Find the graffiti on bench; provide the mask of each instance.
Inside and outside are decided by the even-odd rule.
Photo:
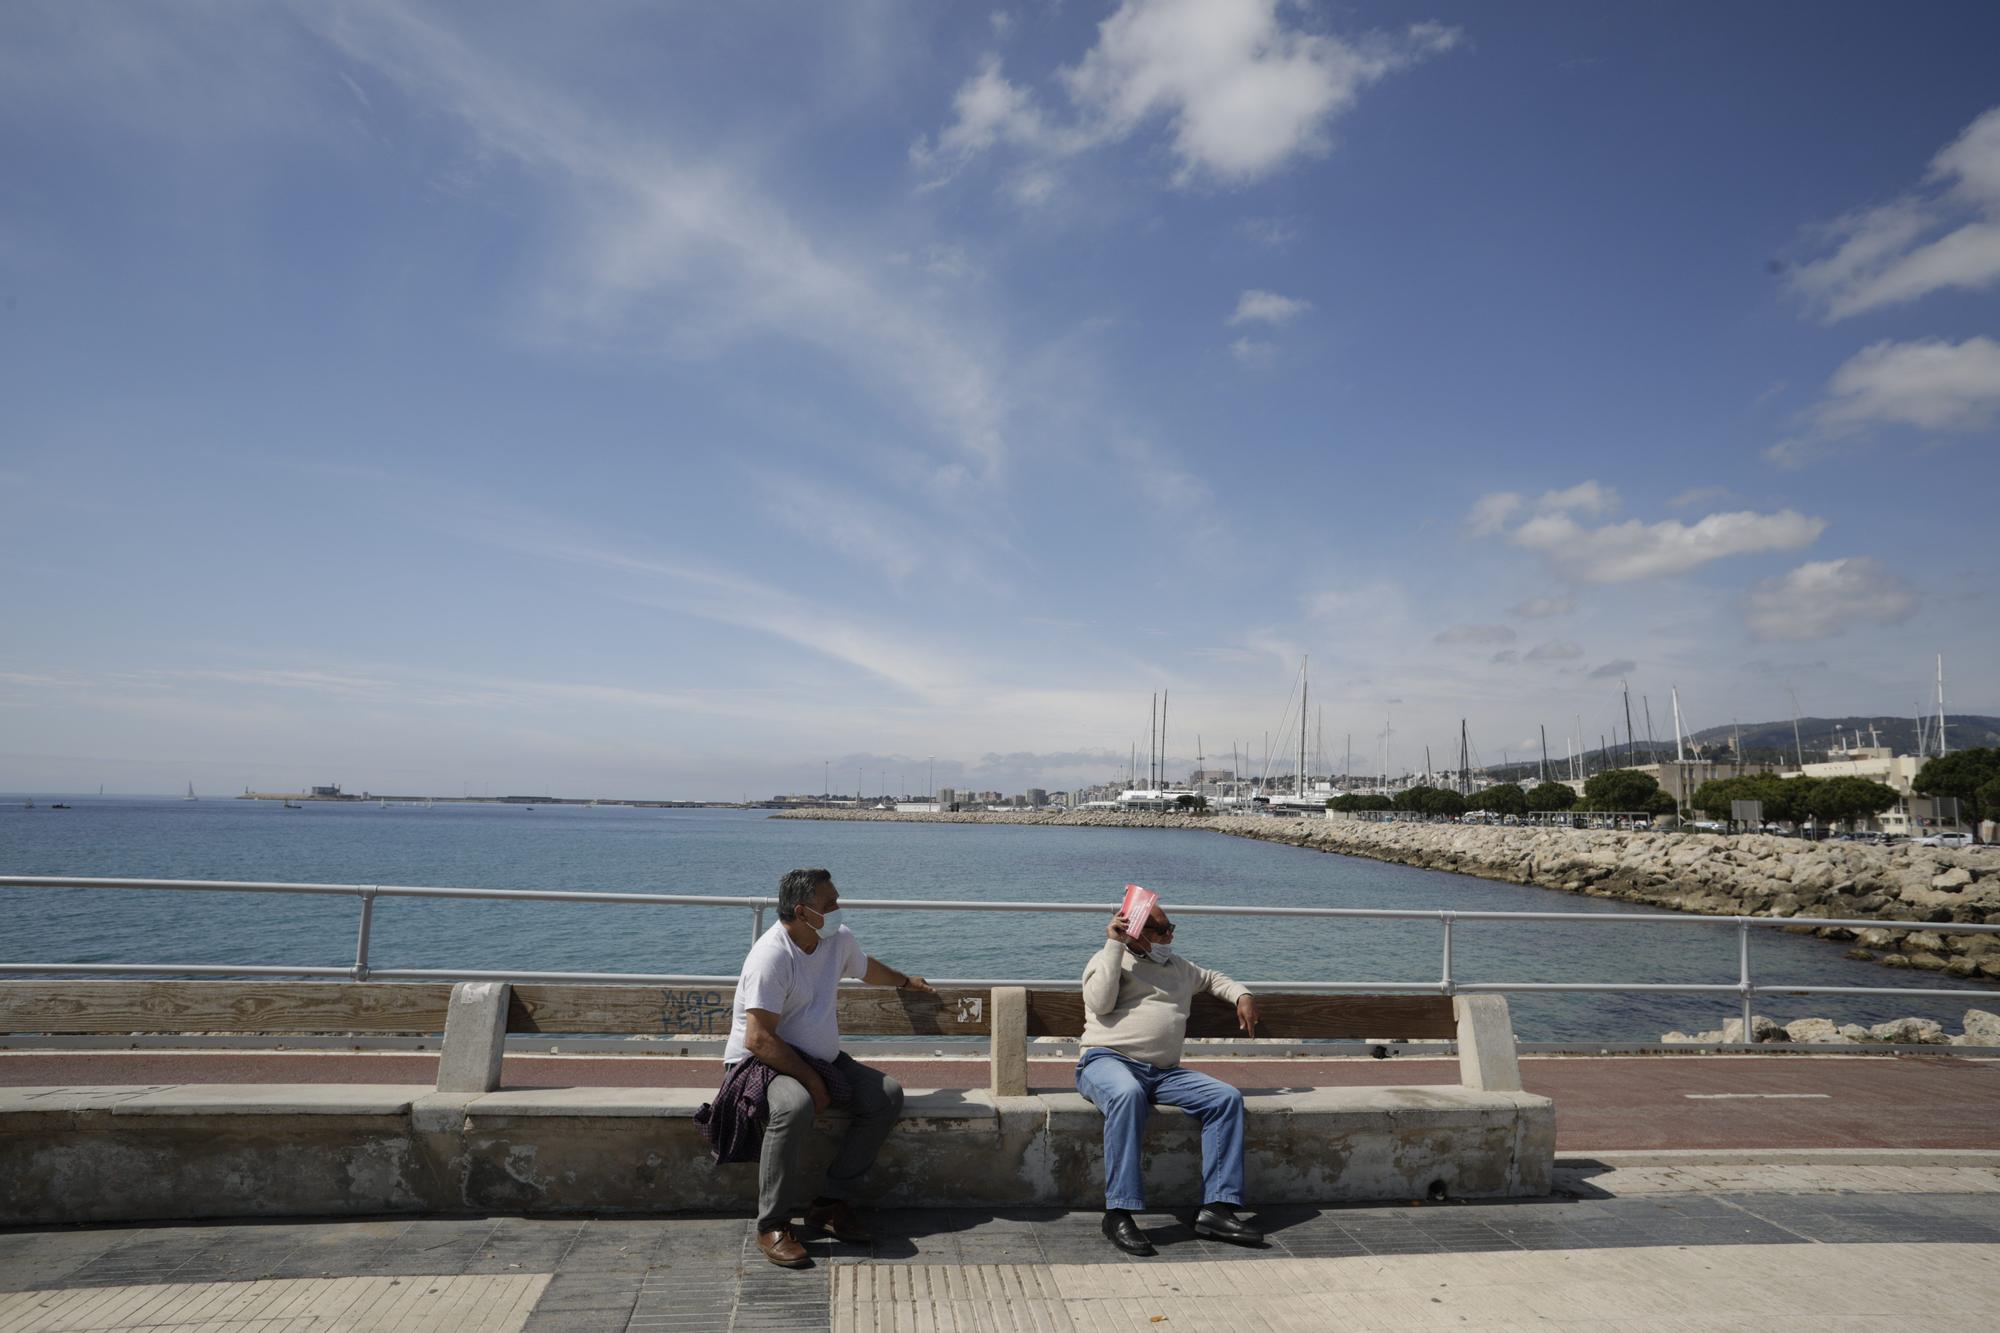
[[[732,1017],[732,1006],[724,1001],[720,990],[669,990],[664,993],[662,1032],[674,1035],[707,1036],[727,1035]]]

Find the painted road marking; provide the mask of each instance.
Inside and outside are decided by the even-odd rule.
[[[1831,1094],[1817,1093],[1733,1093],[1693,1094],[1683,1094],[1685,1098],[1696,1100],[1729,1100],[1752,1099],[1783,1100],[1814,1099],[1831,1099]]]

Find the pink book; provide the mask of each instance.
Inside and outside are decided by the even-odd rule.
[[[1128,883],[1125,887],[1125,895],[1120,911],[1127,921],[1127,933],[1136,938],[1142,930],[1159,898],[1157,894],[1138,885]]]

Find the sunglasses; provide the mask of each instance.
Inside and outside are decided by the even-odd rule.
[[[1153,934],[1169,938],[1175,934],[1176,926],[1171,923],[1160,925],[1149,920],[1142,929],[1142,933]]]

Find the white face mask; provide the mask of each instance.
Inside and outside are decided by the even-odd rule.
[[[1174,956],[1172,946],[1163,942],[1152,944],[1147,955],[1150,960],[1160,964],[1165,964],[1170,962]]]
[[[810,921],[806,922],[814,931],[817,938],[822,940],[826,939],[836,932],[840,926],[839,916],[841,911],[837,908],[832,911],[823,914],[818,925],[813,925]]]

